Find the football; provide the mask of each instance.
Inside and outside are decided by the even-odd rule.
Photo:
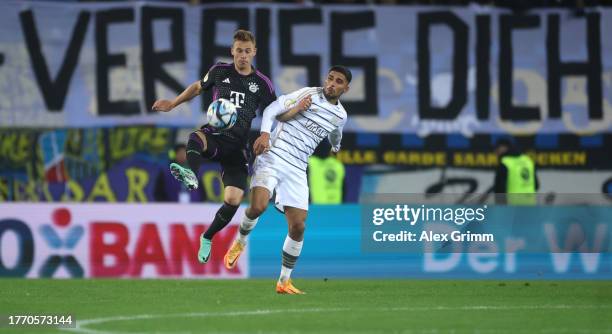
[[[213,127],[220,130],[224,130],[229,129],[235,125],[237,118],[237,111],[235,105],[229,100],[220,98],[212,102],[209,106],[207,112],[207,116],[208,124]]]

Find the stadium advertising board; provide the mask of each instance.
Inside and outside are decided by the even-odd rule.
[[[49,204],[0,204],[0,277],[57,278],[100,278],[104,277],[125,278],[244,278],[248,276],[248,255],[240,258],[237,266],[231,270],[226,270],[223,264],[222,256],[235,238],[238,230],[237,218],[241,216],[241,210],[225,229],[215,235],[211,261],[205,266],[198,263],[196,256],[199,245],[199,237],[209,224],[217,209],[216,205],[168,205],[140,206],[124,204],[53,205]]]
[[[359,205],[327,206],[323,205],[312,205],[309,211],[304,247],[296,271],[300,277],[323,278],[433,278],[456,279],[608,279],[612,277],[610,245],[611,235],[609,220],[610,207],[560,207],[558,214],[552,207],[534,207],[523,218],[530,222],[546,216],[547,222],[556,226],[556,239],[542,243],[532,236],[544,236],[544,221],[519,231],[516,236],[527,236],[523,245],[512,244],[512,240],[495,240],[495,248],[478,252],[465,247],[448,252],[427,252],[408,247],[398,250],[381,243],[369,245],[380,249],[374,250],[363,247],[362,238],[374,236],[365,232],[364,224],[369,218],[371,226],[372,210],[369,217],[362,213],[367,206]],[[286,234],[284,216],[271,209],[260,220],[260,224],[250,237],[250,277],[276,277],[280,259],[278,250]],[[568,241],[569,222],[578,215],[590,218],[585,222],[593,224],[583,230],[586,241],[582,252],[562,252]],[[512,225],[514,217],[504,217],[509,212],[519,212],[511,208],[503,208],[495,214],[496,208],[489,206],[487,216],[498,221],[494,222],[495,226]],[[578,239],[572,246],[577,247],[582,240]],[[595,229],[598,225],[604,224],[604,229]]]
[[[12,0],[0,2],[0,20],[4,34],[0,34],[0,122],[1,126],[46,127],[112,126],[130,124],[162,124],[176,126],[192,126],[202,118],[202,108],[211,98],[207,96],[199,102],[180,106],[175,112],[159,114],[150,111],[155,98],[174,96],[203,75],[217,60],[228,60],[232,32],[239,27],[253,30],[258,40],[257,67],[272,78],[278,93],[288,93],[304,86],[320,86],[325,71],[331,64],[340,63],[350,66],[354,73],[352,88],[343,101],[351,116],[345,130],[368,132],[407,132],[422,136],[435,133],[460,133],[467,137],[480,133],[508,133],[518,135],[541,133],[589,134],[610,131],[612,124],[612,60],[604,55],[612,51],[612,41],[603,33],[612,30],[612,10],[594,8],[581,17],[564,10],[540,10],[518,15],[504,9],[482,8],[331,6],[307,8],[289,5],[257,4],[192,6],[170,3],[76,4],[69,6],[43,2],[24,2]]]
[[[271,209],[266,211],[256,229],[250,236],[248,252],[240,258],[237,270],[226,271],[221,258],[237,234],[237,221],[243,214],[239,211],[230,225],[215,236],[211,261],[204,266],[196,262],[198,238],[216,211],[216,205],[178,205],[89,204],[55,205],[47,204],[0,204],[0,277],[62,277],[173,278],[215,278],[276,277],[281,263],[280,249],[287,234],[285,216]],[[549,214],[551,209],[532,208],[524,218],[533,219],[547,215],[549,223],[558,224],[555,242],[559,249],[543,248],[548,242],[529,244],[533,239],[528,237],[522,245],[502,240],[495,240],[497,248],[475,253],[464,246],[463,251],[439,252],[414,251],[408,248],[399,251],[379,245],[369,245],[382,248],[371,251],[362,247],[365,230],[361,225],[364,206],[355,205],[329,206],[312,205],[309,214],[304,248],[295,273],[300,277],[323,278],[443,278],[488,279],[611,279],[609,243],[611,229],[602,230],[597,224],[608,221],[610,208],[562,207],[558,213]],[[595,218],[591,227],[583,229],[587,247],[581,253],[565,253],[560,251],[566,246],[579,247],[580,240],[567,238],[566,223],[577,215]],[[502,217],[496,224],[512,224],[511,217]],[[527,236],[537,228],[544,224],[529,226]],[[506,216],[507,208],[501,213]],[[488,217],[492,218],[489,207]]]

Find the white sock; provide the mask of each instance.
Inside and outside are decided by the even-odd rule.
[[[282,283],[289,279],[291,275],[293,269],[288,268],[284,266],[281,266],[281,272],[278,281]]]
[[[247,241],[247,236],[256,225],[258,221],[259,218],[251,219],[249,219],[244,213],[242,221],[240,224],[239,233],[237,239],[237,241],[244,245],[246,245]]]
[[[301,252],[303,245],[303,241],[296,241],[292,239],[287,235],[283,246],[282,259],[282,264],[279,282],[284,282],[290,278],[293,269]]]

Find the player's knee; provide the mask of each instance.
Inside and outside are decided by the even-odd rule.
[[[224,201],[228,204],[232,205],[233,206],[239,206],[242,200],[242,196],[236,195],[227,195],[225,196],[224,197]]]
[[[198,130],[193,132],[192,132],[189,137],[188,144],[187,146],[188,150],[195,150],[201,152],[202,152],[206,151],[207,147],[207,143],[205,135],[200,131]]]
[[[251,218],[261,216],[266,209],[267,207],[267,202],[263,201],[254,201],[251,204],[249,212]]]
[[[292,239],[297,241],[302,240],[305,230],[305,222],[301,220],[297,221],[294,221],[290,223],[289,228],[289,234]]]

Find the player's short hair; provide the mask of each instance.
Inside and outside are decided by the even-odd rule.
[[[247,42],[251,42],[255,45],[256,45],[256,41],[254,36],[252,32],[245,30],[239,29],[234,33],[233,40],[234,42],[238,41]]]
[[[346,78],[349,84],[351,82],[352,78],[352,74],[350,70],[346,67],[341,65],[335,65],[331,67],[328,72],[334,71],[337,72],[342,73]]]

